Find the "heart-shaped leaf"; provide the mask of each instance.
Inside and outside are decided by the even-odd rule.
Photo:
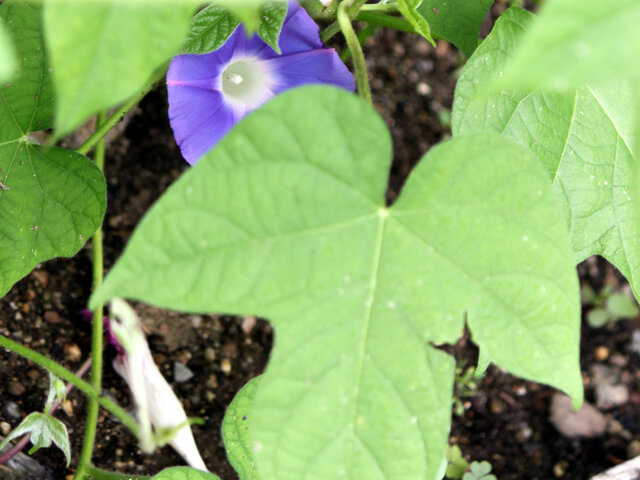
[[[415,10],[426,19],[433,33],[454,44],[469,58],[478,45],[478,34],[481,24],[494,0],[431,0],[421,2]]]
[[[146,2],[78,2],[74,0],[51,0],[45,2],[44,11],[46,38],[56,90],[56,127],[59,134],[67,133],[97,111],[112,106],[133,96],[150,78],[154,71],[179,51],[187,33],[191,15],[198,2],[194,0],[179,2],[156,2],[151,9]]]
[[[603,2],[599,0],[553,0],[544,4],[538,16],[521,40],[502,77],[494,83],[503,87],[528,88],[551,88],[557,90],[567,90],[586,83],[598,84],[617,77],[640,79],[640,64],[637,60],[640,56],[640,3],[636,0],[614,0]]]
[[[439,478],[444,473],[455,361],[432,345],[459,339],[466,318],[473,337],[489,360],[523,377],[555,385],[581,401],[582,385],[578,362],[579,292],[566,228],[544,170],[534,157],[514,143],[495,134],[461,137],[432,149],[413,172],[396,204],[389,209],[384,202],[391,151],[388,130],[370,105],[339,89],[316,86],[290,90],[247,117],[215,148],[169,190],[140,224],[124,254],[91,300],[93,306],[114,296],[124,296],[179,310],[258,314],[272,321],[277,336],[271,360],[255,396],[250,435],[262,479],[336,478],[373,479]]]
[[[497,132],[514,140],[535,154],[547,170],[557,196],[565,211],[577,263],[590,255],[599,254],[608,259],[629,279],[636,297],[640,298],[640,192],[637,159],[633,151],[633,108],[629,108],[633,98],[630,86],[622,81],[611,82],[605,87],[585,87],[565,93],[547,94],[537,91],[512,92],[504,90],[498,94],[487,96],[482,93],[482,86],[500,77],[503,68],[533,16],[522,9],[510,9],[501,16],[490,35],[478,49],[462,71],[456,90],[453,112],[453,136],[479,132]]]
[[[106,206],[106,187],[103,175],[87,158],[74,152],[57,148],[45,148],[33,143],[29,136],[32,132],[49,128],[52,122],[53,100],[44,52],[44,46],[41,33],[41,9],[24,1],[6,1],[0,7],[0,17],[10,28],[9,32],[17,49],[20,61],[19,70],[11,82],[0,88],[0,296],[4,295],[15,282],[31,271],[34,266],[43,261],[58,256],[73,256],[100,225]]]

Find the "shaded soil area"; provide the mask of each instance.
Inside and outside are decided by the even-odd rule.
[[[608,430],[596,439],[569,439],[561,435],[548,420],[553,389],[518,379],[492,367],[481,380],[476,394],[461,399],[462,413],[453,417],[452,440],[469,460],[489,460],[498,479],[583,479],[639,453],[640,354],[630,349],[631,337],[640,326],[635,320],[625,320],[598,330],[582,327],[582,364],[588,400],[594,402],[594,364],[618,369],[619,381],[629,393],[626,403],[603,410],[608,419]],[[264,370],[271,346],[272,332],[268,323],[260,319],[178,314],[139,304],[135,305],[149,333],[149,342],[157,364],[183,400],[188,415],[204,418],[204,425],[192,427],[208,468],[226,480],[238,478],[227,462],[219,431],[225,408],[244,383]],[[388,199],[392,203],[416,161],[433,145],[451,135],[446,121],[450,113],[456,72],[463,63],[454,48],[443,42],[435,49],[422,39],[395,32],[379,32],[366,46],[375,105],[392,132],[395,150]],[[90,326],[82,316],[91,288],[91,243],[74,258],[53,260],[39,266],[0,300],[0,332],[76,370],[90,353]],[[166,117],[166,96],[161,87],[141,102],[124,133],[110,143],[107,153],[108,210],[105,222],[105,262],[108,269],[118,257],[144,212],[187,167],[174,142]],[[29,413],[43,408],[49,378],[42,369],[4,350],[0,352],[0,431],[3,436]],[[149,456],[141,455],[134,438],[113,418],[102,409],[94,458],[96,466],[136,474],[152,474],[167,466],[183,463],[168,446]],[[70,470],[65,469],[63,455],[55,449],[40,450],[32,456],[47,470],[37,478],[65,478],[72,472],[82,444],[86,398],[74,390],[64,410],[56,415],[69,427],[74,458]],[[578,267],[581,281],[598,291],[607,284],[619,291],[627,288],[618,273],[604,261],[593,258]],[[107,349],[104,373],[104,392],[123,406],[130,405],[128,389],[109,365],[114,353]],[[463,365],[476,361],[477,350],[467,338],[453,348]],[[185,381],[182,367],[187,367],[193,375]],[[0,478],[9,478],[9,471],[0,469]]]

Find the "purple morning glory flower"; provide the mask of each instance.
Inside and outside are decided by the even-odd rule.
[[[290,1],[279,41],[282,54],[278,54],[257,35],[248,37],[243,26],[239,26],[222,47],[212,53],[197,55],[179,55],[172,60],[167,75],[170,123],[183,155],[192,166],[225,135],[239,120],[275,95],[291,88],[307,84],[331,84],[353,91],[355,87],[353,76],[339,58],[335,50],[324,47],[320,39],[318,26],[295,1]]]

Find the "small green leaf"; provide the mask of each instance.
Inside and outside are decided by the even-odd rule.
[[[478,45],[479,39],[478,33],[481,25],[494,0],[431,0],[422,2],[415,10],[426,19],[434,35],[439,36],[455,45],[469,58]]]
[[[19,1],[5,1],[0,7],[0,18],[8,25],[21,62],[17,74],[10,83],[0,87],[0,296],[4,295],[15,282],[27,274],[40,262],[59,256],[73,256],[94,232],[101,222],[106,206],[106,187],[104,177],[98,168],[84,156],[68,150],[42,147],[33,143],[29,136],[32,132],[49,128],[53,120],[53,97],[44,52],[44,45],[41,32],[41,9],[35,4]]]
[[[172,467],[163,470],[152,478],[151,480],[221,480],[218,476],[211,473],[202,471],[187,467]]]
[[[64,453],[68,467],[70,462],[70,451],[68,433],[65,425],[59,420],[47,414],[35,412],[27,416],[5,439],[0,446],[1,450],[11,439],[20,437],[28,433],[31,433],[30,440],[33,446],[29,453],[33,453],[40,448],[46,448],[50,447],[52,442]]]
[[[453,112],[453,136],[481,132],[497,132],[515,141],[533,153],[546,168],[558,200],[564,210],[577,263],[592,255],[601,255],[614,264],[628,279],[636,296],[640,298],[640,181],[637,158],[633,149],[634,136],[633,87],[625,81],[615,80],[602,87],[585,86],[571,92],[548,94],[538,90],[522,91],[505,90],[488,96],[483,93],[483,86],[499,78],[508,59],[515,55],[516,46],[533,20],[533,15],[521,9],[511,8],[499,18],[492,32],[469,60],[461,74],[456,88]]]
[[[281,30],[287,13],[288,5],[288,0],[268,0],[261,5],[260,16],[260,23],[257,31],[259,36],[278,53],[281,53],[278,41]]]
[[[461,479],[469,465],[462,455],[462,453],[458,445],[450,445],[447,449],[447,459],[449,463],[446,470],[446,477],[456,479]]]
[[[403,16],[411,23],[418,33],[430,42],[434,47],[436,44],[431,34],[431,30],[429,24],[423,15],[417,11],[424,0],[398,0],[397,3],[399,9]]]
[[[512,60],[505,66],[504,75],[496,84],[503,88],[513,87],[530,89],[539,88],[549,88],[557,90],[566,90],[586,83],[597,84],[608,81],[612,78],[637,78],[640,74],[640,28],[640,2],[633,0],[602,1],[598,0],[554,0],[545,3],[515,51]]]
[[[261,17],[261,7],[264,0],[216,0],[213,4],[225,7],[241,21],[243,22],[249,34],[251,34],[259,28]]]
[[[240,20],[232,14],[225,8],[218,5],[212,4],[195,15],[192,20],[191,27],[181,53],[188,54],[199,54],[208,53],[218,49],[222,46],[239,25]]]
[[[238,474],[240,480],[261,480],[256,467],[250,437],[250,420],[254,397],[260,381],[260,377],[256,377],[248,382],[236,395],[226,411],[222,426],[222,432],[228,459]]]
[[[495,476],[490,473],[492,469],[491,464],[487,461],[477,462],[473,461],[470,466],[470,472],[464,474],[462,478],[464,480],[497,480]]]
[[[115,296],[124,296],[183,311],[256,314],[272,321],[277,338],[266,373],[261,378],[251,415],[251,443],[262,479],[337,478],[382,478],[381,469],[386,479],[433,478],[446,469],[444,459],[448,436],[454,372],[454,359],[430,344],[457,342],[466,320],[474,340],[493,363],[525,378],[545,382],[567,391],[579,406],[583,395],[579,361],[579,290],[566,228],[545,172],[536,159],[520,146],[495,134],[461,137],[432,148],[412,173],[398,201],[390,208],[384,203],[391,157],[390,135],[380,116],[362,99],[336,88],[309,86],[283,93],[247,117],[161,197],[138,227],[125,252],[91,300],[91,306]]]
[[[595,292],[591,286],[587,284],[581,287],[581,297],[583,305],[595,305],[598,301],[598,297]]]
[[[3,19],[0,17],[0,82],[4,82],[10,79],[17,67],[17,63],[13,46],[11,39],[3,23]]]
[[[613,320],[612,315],[604,308],[594,308],[589,311],[586,316],[587,322],[592,328],[600,328],[604,326]]]
[[[56,129],[59,136],[72,130],[94,113],[123,101],[132,96],[148,82],[153,72],[178,52],[187,32],[195,1],[174,3],[170,2],[158,2],[151,8],[144,2],[78,2],[74,0],[49,0],[44,4],[44,17],[47,46],[50,56],[56,92]]]
[[[626,295],[621,293],[615,293],[608,297],[606,304],[606,308],[610,313],[614,319],[628,318],[632,318],[637,316],[639,312],[637,304],[633,299]]]
[[[61,404],[66,401],[66,388],[64,382],[60,379],[49,372],[49,378],[50,382],[48,395],[47,400],[45,404],[44,413],[49,413],[53,402],[57,400]]]

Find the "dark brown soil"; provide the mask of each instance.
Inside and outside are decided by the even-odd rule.
[[[636,321],[623,321],[600,330],[583,327],[582,360],[588,399],[593,399],[588,376],[593,363],[622,365],[622,381],[631,391],[629,402],[607,412],[621,427],[595,440],[570,440],[562,437],[547,420],[552,389],[523,381],[490,367],[475,396],[464,399],[466,408],[462,417],[454,416],[451,441],[459,445],[468,460],[490,460],[499,479],[584,479],[630,457],[634,440],[640,440],[640,418],[637,412],[640,401],[640,355],[628,350],[631,332],[639,327]],[[193,429],[208,468],[225,480],[237,478],[226,458],[219,431],[225,409],[239,388],[249,379],[264,371],[271,344],[271,329],[266,321],[206,315],[181,315],[138,304],[137,309],[150,333],[149,341],[157,363],[182,398],[188,415],[202,417],[206,423]],[[392,203],[416,161],[433,145],[450,135],[446,120],[452,101],[456,70],[462,65],[454,48],[443,42],[435,50],[425,41],[400,33],[383,31],[366,45],[375,105],[392,131],[395,149],[388,199]],[[0,333],[25,344],[75,370],[90,354],[90,327],[81,314],[89,296],[91,281],[91,243],[74,258],[53,260],[42,265],[20,282],[0,301]],[[166,97],[161,87],[143,101],[123,135],[110,144],[107,154],[107,170],[109,205],[105,223],[105,258],[107,269],[117,259],[141,216],[186,167],[174,142],[166,117]],[[45,371],[8,352],[0,350],[0,420],[15,427],[26,414],[43,408],[48,380]],[[105,411],[101,412],[94,462],[97,466],[137,474],[152,474],[167,466],[183,463],[168,446],[151,456],[142,456],[133,437]],[[73,391],[68,412],[57,415],[68,425],[74,458],[70,471],[64,468],[63,455],[54,449],[40,450],[33,457],[52,471],[51,478],[64,478],[72,472],[82,443],[86,402],[84,396]],[[581,279],[599,289],[606,283],[622,289],[618,274],[605,262],[593,260],[578,267]],[[123,405],[130,404],[127,387],[109,365],[114,353],[107,350],[104,372],[104,391]],[[174,361],[187,366],[195,375],[184,383],[173,382]],[[475,361],[475,346],[464,340],[456,348],[457,356],[468,361]]]

